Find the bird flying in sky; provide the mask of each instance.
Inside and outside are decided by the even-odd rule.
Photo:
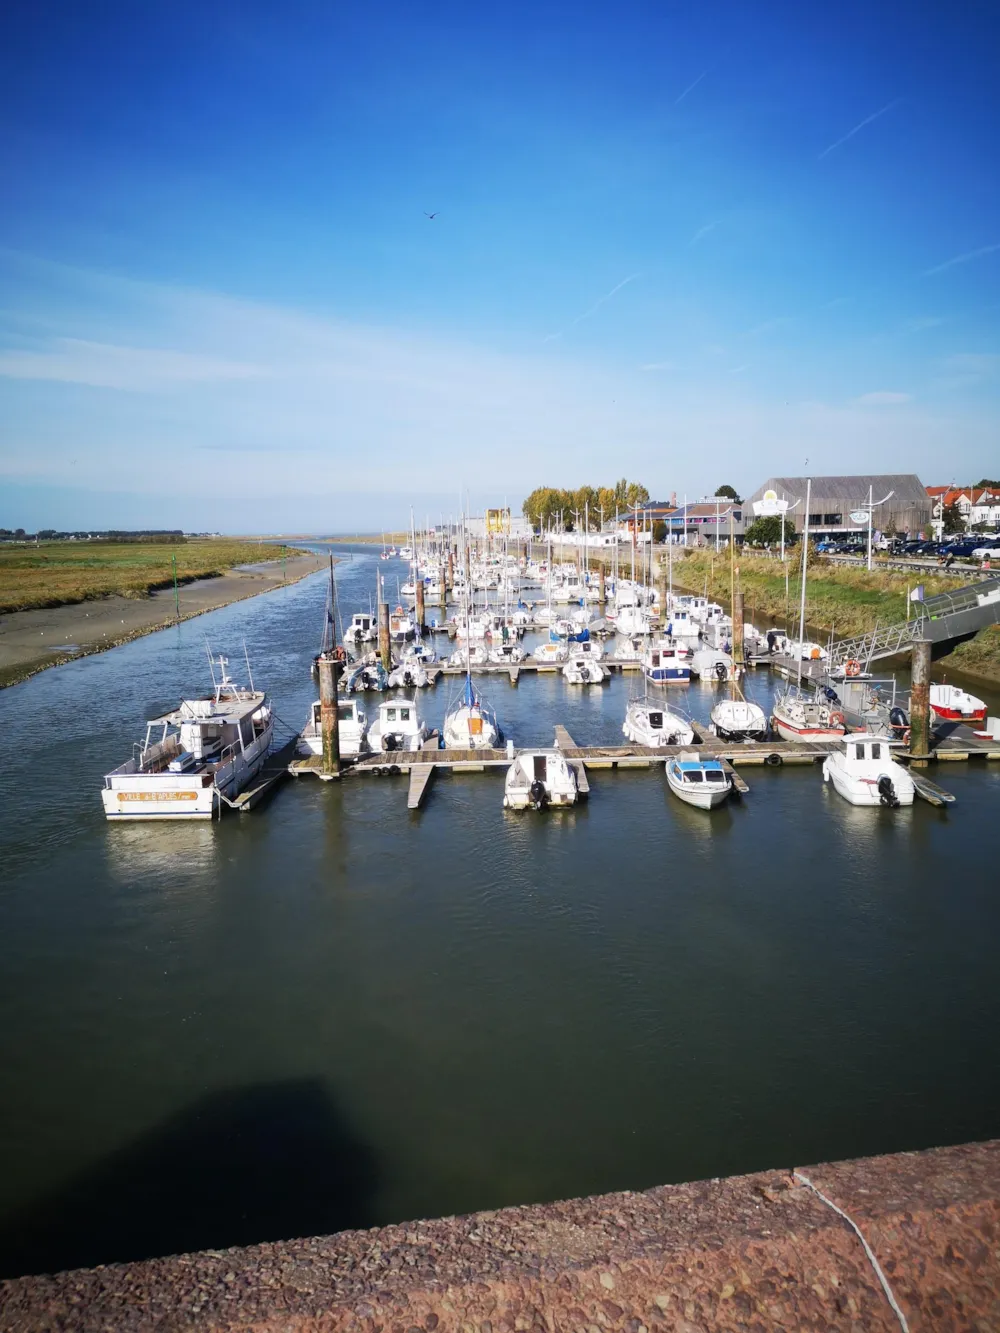
[[[433,213],[427,213],[425,210],[424,216],[430,220],[434,220],[438,215],[437,211]]]

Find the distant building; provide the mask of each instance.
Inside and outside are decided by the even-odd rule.
[[[874,509],[873,528],[883,532],[893,527],[899,535],[929,533],[932,516],[932,499],[916,474],[866,474],[853,476],[812,476],[809,521],[810,535],[861,534],[867,531],[866,522],[853,520],[852,513],[860,514],[870,499],[878,506]],[[787,520],[789,529],[801,533],[804,526],[807,477],[770,477],[744,503],[747,524],[752,523],[754,516],[753,502],[763,500],[766,491],[774,491],[779,500],[788,501]],[[885,503],[878,505],[887,496]]]
[[[941,486],[926,487],[932,506],[932,520],[936,535],[940,535],[944,525],[943,520],[944,509],[955,506],[962,519],[967,530],[984,524],[1000,531],[1000,490],[993,488]]]
[[[526,537],[532,534],[531,526],[522,514],[513,514],[509,508],[487,509],[482,516],[471,517],[466,520],[466,529],[473,538],[482,538],[486,536],[497,536]]]

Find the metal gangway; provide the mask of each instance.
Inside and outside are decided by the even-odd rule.
[[[860,635],[835,642],[830,649],[830,669],[854,660],[866,666],[873,661],[907,652],[915,639],[927,638],[935,645],[958,642],[970,638],[979,630],[1000,621],[1000,576],[996,576],[951,592],[937,594],[916,604],[916,615],[909,620],[877,628]]]

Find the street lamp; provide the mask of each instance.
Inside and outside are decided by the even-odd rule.
[[[883,499],[877,502],[873,502],[873,488],[870,484],[869,491],[869,500],[866,505],[862,506],[866,512],[867,518],[867,570],[871,573],[873,560],[872,547],[873,525],[873,509],[885,503],[894,493],[894,489],[890,491]]]

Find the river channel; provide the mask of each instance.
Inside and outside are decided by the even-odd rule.
[[[515,815],[502,810],[502,772],[439,777],[422,811],[407,813],[405,780],[290,781],[258,812],[207,825],[106,825],[99,798],[103,774],[129,756],[147,718],[208,687],[205,638],[243,675],[242,642],[282,721],[301,727],[315,693],[308,666],[321,635],[326,587],[321,574],[0,691],[0,1276],[233,1244],[1000,1135],[998,943],[1000,922],[993,821],[1000,813],[1000,764],[942,764],[932,775],[958,797],[950,809],[855,810],[823,784],[819,768],[744,769],[751,793],[710,816],[676,802],[661,771],[592,772],[590,801],[570,811]],[[516,688],[498,676],[485,689],[516,743],[550,743],[558,721],[580,742],[618,743],[631,679],[573,689],[558,675],[522,676]],[[344,617],[374,595],[377,549],[335,547]],[[670,696],[704,722],[716,690],[695,684]],[[443,679],[420,699],[429,722],[440,725],[452,684]],[[774,684],[763,670],[750,676],[747,694],[766,705]]]

